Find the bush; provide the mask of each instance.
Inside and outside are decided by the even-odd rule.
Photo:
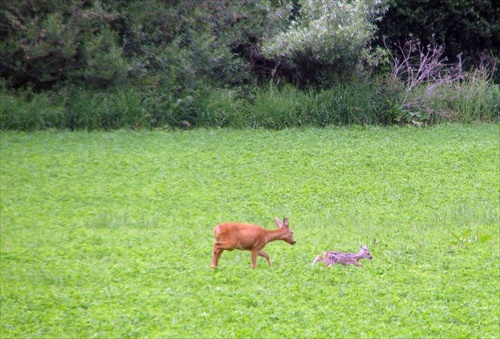
[[[30,87],[37,91],[51,89],[56,85],[70,81],[75,83],[83,81],[88,85],[93,85],[101,88],[121,83],[127,74],[128,66],[123,56],[117,32],[112,29],[119,17],[105,11],[98,3],[74,1],[47,1],[35,3],[30,0],[21,0],[13,2],[4,1],[0,8],[0,18],[4,24],[0,32],[0,59],[2,63],[0,75],[8,80],[8,86],[16,88],[25,88]]]
[[[461,81],[454,84],[447,84],[427,93],[425,87],[415,94],[415,100],[426,101],[422,103],[421,108],[431,121],[454,121],[466,123],[481,122],[500,122],[500,89],[498,85],[490,84],[490,78],[485,74],[479,71],[476,71],[469,74]]]
[[[173,73],[181,74],[174,86],[196,90],[200,78],[214,85],[232,86],[256,82],[252,71],[250,52],[266,32],[270,33],[282,27],[288,16],[287,7],[275,2],[248,0],[232,2],[217,0],[202,2],[189,0],[185,1],[136,0],[126,1],[55,1],[16,0],[0,2],[0,21],[4,24],[0,28],[0,77],[7,79],[8,88],[23,88],[29,86],[37,91],[53,89],[69,83],[81,85],[94,89],[111,89],[116,85],[132,84],[147,77],[166,76]]]
[[[298,21],[292,21],[290,28],[286,31],[270,38],[263,44],[263,50],[267,57],[280,59],[282,63],[290,62],[295,72],[295,82],[302,86],[312,84],[327,87],[335,83],[340,79],[350,78],[356,74],[355,70],[362,64],[363,59],[368,58],[370,50],[369,44],[375,33],[374,21],[377,20],[377,15],[385,11],[384,1],[377,0],[371,1],[352,1],[302,0],[300,4],[300,13]]]
[[[485,60],[478,70],[471,72],[463,72],[461,61],[454,63],[447,63],[447,58],[443,55],[444,49],[435,43],[431,43],[425,46],[417,39],[410,38],[403,46],[398,45],[398,54],[391,54],[393,61],[390,83],[399,85],[395,96],[390,97],[392,108],[389,112],[395,122],[404,123],[410,122],[415,124],[445,121],[461,121],[465,122],[480,121],[498,121],[499,109],[498,85],[492,84],[492,75],[495,71],[496,65],[495,60]]]
[[[466,0],[458,1],[452,0],[432,1],[410,0],[391,0],[389,9],[382,20],[377,22],[379,45],[383,46],[384,36],[392,43],[404,44],[408,36],[412,34],[426,45],[432,41],[436,41],[439,45],[443,46],[443,55],[451,62],[457,62],[459,54],[464,64],[464,68],[468,71],[479,65],[481,55],[500,56],[500,25],[498,20],[499,10],[495,1],[489,0]],[[500,78],[500,73],[498,68],[495,77],[496,83]],[[390,47],[393,53],[397,51],[391,43]]]

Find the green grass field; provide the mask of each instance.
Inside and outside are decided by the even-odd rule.
[[[220,129],[177,132],[144,131],[0,133],[1,217],[1,321],[0,334],[2,338],[150,337],[218,337],[296,337],[499,338],[500,328],[500,229],[500,133],[499,124],[478,125],[443,125],[430,128],[368,128],[286,129],[281,131]],[[274,229],[273,217],[288,217],[298,243],[294,247],[279,241],[265,247],[273,262],[272,268],[260,257],[255,270],[250,269],[250,252],[224,252],[216,270],[210,269],[215,224],[225,221],[253,222]],[[357,251],[361,244],[368,245],[374,260],[362,260],[363,267],[311,265],[313,259],[325,250]]]

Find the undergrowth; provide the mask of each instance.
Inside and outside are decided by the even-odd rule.
[[[58,91],[37,93],[28,90],[10,91],[4,89],[0,91],[0,129],[5,130],[18,130],[27,131],[53,129],[88,130],[141,129],[187,129],[197,127],[218,127],[279,129],[302,126],[321,127],[333,125],[356,125],[431,124],[447,122],[498,122],[500,118],[500,90],[498,85],[491,83],[485,75],[476,74],[455,84],[446,84],[430,91],[427,86],[414,87],[410,94],[403,94],[404,85],[398,80],[383,79],[368,83],[339,84],[328,89],[317,90],[311,89],[301,90],[289,85],[281,86],[271,85],[252,90],[241,88],[205,88],[187,93],[149,92],[134,88],[120,88],[101,92],[79,89],[62,89]]]

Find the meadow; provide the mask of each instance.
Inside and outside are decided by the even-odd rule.
[[[500,133],[499,124],[445,125],[424,128],[404,127],[293,128],[276,131],[265,130],[201,129],[173,131],[54,132],[0,132],[1,263],[0,336],[4,338],[142,337],[147,338],[219,337],[300,338],[336,337],[376,338],[499,338],[500,328],[500,219]],[[294,247],[282,242],[272,242],[265,247],[274,263],[270,268],[262,257],[253,271],[250,266],[250,252],[224,252],[216,269],[210,269],[215,225],[224,221],[252,222],[274,229],[273,217],[288,217],[298,243]],[[368,246],[374,259],[362,261],[364,267],[311,265],[313,259],[325,250],[357,251],[362,243]]]

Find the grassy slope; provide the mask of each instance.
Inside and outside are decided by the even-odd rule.
[[[277,132],[261,130],[201,130],[173,133],[151,132],[1,133],[1,337],[51,336],[58,337],[92,336],[301,337],[347,336],[366,337],[498,337],[500,316],[499,305],[499,151],[500,141],[498,125],[467,126],[453,125],[422,129],[404,128],[370,128],[285,130]],[[232,220],[254,222],[272,228],[272,217],[289,216],[298,243],[295,247],[279,242],[266,247],[275,264],[270,269],[260,257],[256,271],[251,271],[249,252],[224,252],[218,270],[209,270],[213,240],[212,229],[217,222]],[[337,266],[327,269],[310,265],[315,256],[328,249],[356,251],[361,243],[366,243],[375,257],[362,268]],[[463,246],[453,245],[453,234],[460,236]],[[493,236],[483,243],[474,239],[482,234]]]

